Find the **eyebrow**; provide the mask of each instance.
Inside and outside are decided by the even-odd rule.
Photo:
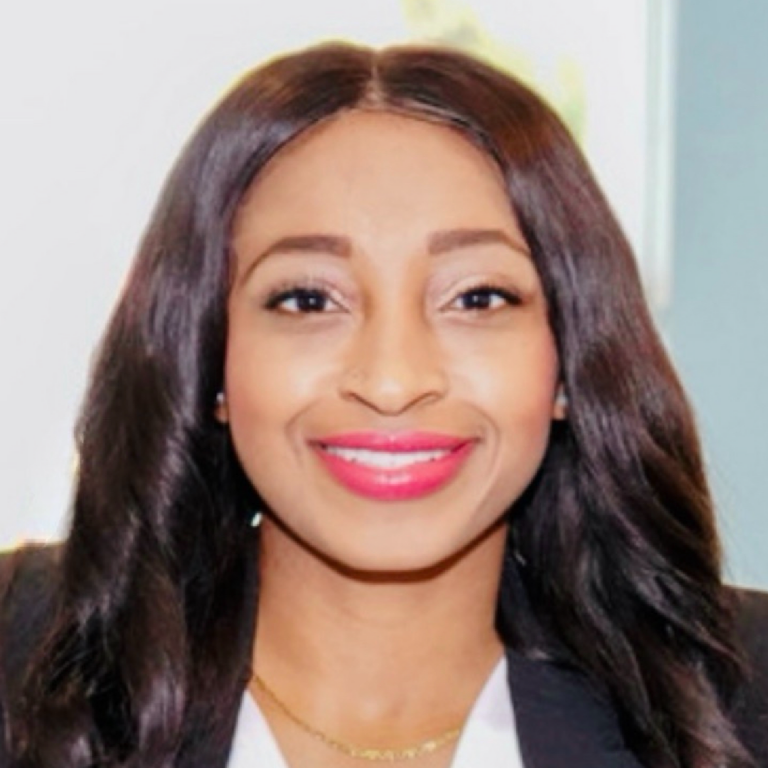
[[[269,257],[277,253],[286,254],[321,253],[342,258],[349,258],[353,250],[351,240],[345,236],[321,234],[309,234],[281,237],[259,253],[242,275],[241,281],[245,281],[254,270]],[[500,229],[488,229],[458,228],[438,231],[429,236],[427,250],[429,255],[436,256],[464,248],[482,245],[502,245],[530,259],[530,253],[525,244]]]
[[[490,244],[499,244],[504,245],[524,256],[530,258],[530,253],[524,242],[519,241],[500,229],[471,229],[461,228],[436,232],[430,236],[428,243],[428,250],[431,255],[437,255],[467,247]]]
[[[255,269],[269,257],[277,253],[288,254],[315,253],[322,253],[344,258],[348,258],[352,250],[351,241],[346,237],[334,235],[316,234],[286,236],[278,239],[258,254],[247,267],[238,282],[244,283]]]

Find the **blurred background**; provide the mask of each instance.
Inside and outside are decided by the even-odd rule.
[[[510,70],[536,87],[564,117],[586,152],[636,250],[651,305],[697,411],[726,546],[728,578],[736,583],[768,587],[768,505],[764,501],[768,471],[768,411],[761,397],[768,394],[768,45],[768,4],[762,0],[292,0],[138,0],[113,4],[90,0],[31,0],[0,7],[0,308],[0,397],[4,407],[0,440],[0,549],[29,539],[59,539],[66,530],[74,456],[72,432],[92,353],[168,168],[194,125],[221,93],[245,69],[275,53],[325,39],[344,39],[377,45],[410,40],[433,40],[456,45]]]

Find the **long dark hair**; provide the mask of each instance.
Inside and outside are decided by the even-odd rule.
[[[257,495],[242,475],[225,428],[214,419],[214,399],[222,384],[230,269],[229,236],[234,214],[252,180],[276,152],[308,128],[349,109],[383,109],[452,126],[497,162],[544,285],[569,403],[569,420],[555,426],[545,461],[532,485],[510,511],[509,539],[498,609],[498,627],[504,642],[525,654],[578,668],[613,702],[629,746],[651,767],[720,768],[741,765],[743,756],[727,716],[725,698],[739,671],[719,569],[718,543],[691,410],[651,322],[629,247],[568,130],[539,98],[512,78],[460,53],[433,48],[367,49],[330,43],[272,61],[243,78],[199,126],[169,177],[99,351],[77,432],[80,462],[55,614],[27,677],[23,704],[12,713],[15,754],[23,766],[223,767],[249,672],[256,600],[256,545],[247,523]]]

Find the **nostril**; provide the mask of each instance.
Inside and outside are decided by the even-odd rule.
[[[448,389],[448,381],[442,357],[432,338],[413,322],[403,320],[402,313],[379,317],[376,322],[368,325],[366,333],[361,333],[346,367],[340,377],[340,391],[344,397],[354,399],[383,414],[398,414],[417,404],[444,396]]]

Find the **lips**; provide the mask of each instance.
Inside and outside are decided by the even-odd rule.
[[[452,480],[464,464],[476,444],[476,440],[436,433],[418,432],[401,433],[357,432],[320,438],[310,442],[323,464],[336,481],[357,495],[378,500],[403,500],[421,497],[437,491]]]

